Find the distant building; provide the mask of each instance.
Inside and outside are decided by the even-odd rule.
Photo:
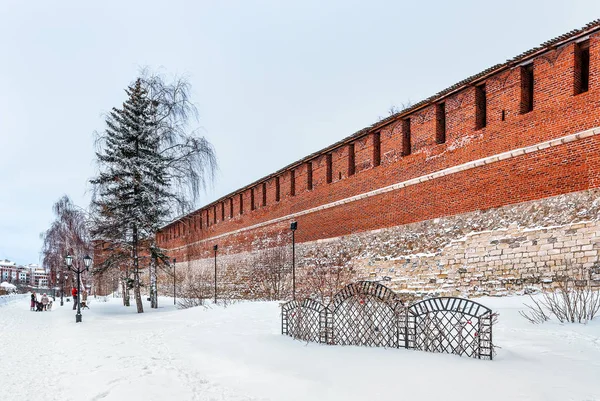
[[[49,286],[49,273],[42,267],[37,264],[27,264],[24,268],[29,270],[30,273],[29,278],[29,284],[34,287],[38,287],[45,288]]]
[[[0,260],[0,281],[5,281],[13,284],[20,285],[31,285],[32,274],[30,267],[19,266],[14,262],[7,260]]]
[[[11,282],[12,274],[12,273],[17,271],[17,267],[15,262],[12,262],[8,260],[1,260],[0,263],[0,273],[1,281],[4,281]]]
[[[38,267],[31,270],[31,275],[30,284],[35,287],[40,287],[44,288],[48,287],[49,283],[49,276],[45,269],[41,268]]]

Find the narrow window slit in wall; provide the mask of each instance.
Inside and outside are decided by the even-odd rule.
[[[295,194],[295,170],[291,170],[290,173],[290,192],[291,196],[295,196],[296,192]]]
[[[487,124],[487,104],[486,85],[482,84],[475,87],[475,97],[476,113],[475,117],[476,121],[475,128],[480,129],[485,128]]]
[[[349,146],[348,144],[348,176],[351,176],[355,174],[355,146],[354,144],[350,144]]]
[[[373,135],[373,167],[378,167],[381,163],[381,136],[379,132],[378,132],[374,134]]]
[[[225,203],[223,202],[221,202],[221,220],[224,221],[225,219]]]
[[[217,214],[216,205],[214,205],[213,208],[213,221],[215,225],[217,222]]]
[[[332,181],[332,154],[326,154],[326,181],[327,183],[331,183]]]
[[[590,66],[589,41],[585,41],[577,44],[575,50],[575,94],[583,93],[589,91],[589,68]]]
[[[233,218],[234,212],[234,203],[233,198],[231,198],[229,199],[230,203],[230,218]]]
[[[407,118],[402,121],[402,156],[407,156],[411,154],[411,118]]]
[[[266,206],[267,200],[267,192],[266,194],[267,188],[266,183],[263,183],[262,186],[262,205],[263,207]]]
[[[505,121],[506,114],[505,110],[502,110],[501,115],[501,121]]]
[[[251,210],[255,210],[255,203],[254,188],[251,188],[250,193],[251,197],[250,201],[251,205]]]
[[[528,64],[528,65],[521,67],[521,96],[520,113],[523,114],[527,113],[533,110],[534,103],[534,69],[533,63]]]
[[[445,103],[439,103],[435,105],[436,119],[436,144],[442,144],[446,142],[446,118]]]
[[[307,188],[308,190],[312,190],[313,189],[312,164],[313,163],[309,162],[307,164]]]
[[[278,202],[280,201],[280,179],[279,177],[275,177],[275,201]]]
[[[243,199],[243,193],[240,193],[239,196],[239,213],[241,216],[244,212]]]

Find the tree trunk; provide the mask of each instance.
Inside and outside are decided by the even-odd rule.
[[[138,230],[136,225],[134,223],[133,230],[133,248],[134,270],[134,294],[138,313],[143,313],[143,306],[141,293],[140,282],[139,266],[138,249]]]
[[[139,276],[139,272],[137,269],[134,274],[134,294],[136,302],[137,310],[138,313],[144,313],[143,306],[141,293],[141,289]]]
[[[126,279],[121,281],[122,285],[122,289],[123,303],[124,306],[130,306],[130,298],[129,293],[128,282],[127,277]]]
[[[134,294],[138,313],[143,313],[143,306],[140,285],[139,262],[139,248],[138,250],[139,242],[139,237],[138,226],[136,222],[134,222],[132,236],[134,271]],[[139,196],[140,191],[139,187],[141,179],[140,173],[135,166],[134,171],[134,201],[137,208],[140,205]],[[140,155],[139,152],[139,139],[136,137],[135,146],[136,160],[139,160]],[[138,82],[138,87],[139,85],[139,79]]]
[[[156,285],[156,259],[152,257],[150,267],[150,290],[151,308],[158,308],[157,292]]]

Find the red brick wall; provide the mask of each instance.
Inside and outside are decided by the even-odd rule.
[[[213,244],[218,243],[220,252],[233,253],[250,249],[254,238],[265,233],[275,234],[288,229],[290,220],[298,220],[297,242],[311,241],[472,211],[497,207],[600,186],[600,137],[595,136],[435,179],[394,191],[296,217],[257,229],[230,234],[234,231],[316,207],[468,162],[600,126],[600,35],[595,34],[590,37],[590,68],[589,91],[575,95],[576,44],[570,43],[547,52],[533,59],[534,77],[534,109],[530,112],[521,114],[522,84],[522,67],[518,65],[488,77],[484,80],[487,97],[487,125],[476,130],[475,86],[468,86],[444,98],[446,117],[446,142],[436,143],[436,111],[433,103],[409,115],[411,132],[411,154],[403,157],[403,122],[399,119],[378,130],[373,130],[349,143],[311,158],[313,189],[307,187],[308,162],[295,166],[295,195],[291,195],[291,169],[279,174],[279,201],[276,201],[276,176],[265,180],[267,193],[265,207],[262,203],[263,181],[253,186],[255,210],[251,210],[251,188],[242,191],[244,213],[240,215],[240,193],[217,202],[217,225],[213,219],[213,204],[191,215],[203,214],[202,228],[195,231],[184,221],[172,223],[159,234],[159,243],[180,260],[209,257]],[[374,139],[380,137],[380,165],[375,167]],[[327,154],[331,154],[332,182],[327,183]],[[350,144],[354,147],[355,173],[350,175]],[[229,214],[229,198],[233,198],[233,219]],[[225,202],[225,220],[221,221],[221,202]],[[182,226],[181,235],[168,235],[173,231],[178,234],[177,225]],[[196,244],[188,249],[180,248],[187,244]],[[206,225],[207,210],[210,226]]]

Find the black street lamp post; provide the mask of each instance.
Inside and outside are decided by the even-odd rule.
[[[215,244],[213,247],[214,253],[214,302],[216,305],[217,301],[217,255],[218,245]]]
[[[295,269],[295,232],[297,228],[297,222],[292,222],[290,226],[290,228],[292,232],[292,272],[293,300],[295,300]]]
[[[61,306],[63,306],[63,301],[64,291],[65,283],[67,278],[67,274],[63,271],[61,273],[62,279],[61,296]]]
[[[73,259],[72,255],[67,255],[65,259],[67,267],[69,269],[77,274],[77,299],[73,301],[78,303],[77,304],[76,323],[82,322],[82,317],[80,308],[81,302],[80,304],[81,294],[80,285],[81,283],[80,276],[83,271],[88,271],[92,261],[91,257],[86,255],[83,259],[84,263],[84,269],[72,267]]]
[[[61,293],[60,306],[63,306],[64,303],[63,302],[64,284],[64,272],[60,271],[62,272],[59,273],[60,275],[59,279],[60,277]]]
[[[174,305],[176,305],[176,277],[175,270],[176,262],[176,258],[174,258],[173,261],[173,291]]]

